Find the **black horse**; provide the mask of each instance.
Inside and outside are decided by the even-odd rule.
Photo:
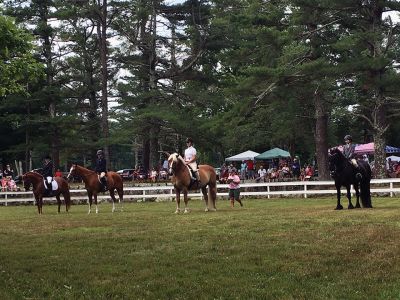
[[[344,209],[340,202],[341,194],[340,189],[342,185],[347,188],[347,197],[349,201],[348,209],[361,208],[359,200],[361,195],[361,203],[364,208],[372,208],[370,190],[370,182],[372,175],[371,169],[368,163],[364,161],[358,161],[358,169],[347,159],[339,149],[335,148],[330,151],[329,159],[329,168],[331,176],[334,179],[337,192],[337,203],[336,210]],[[357,200],[355,208],[351,201],[351,197],[350,188],[352,184],[356,192],[356,196]],[[361,176],[356,176],[357,173],[361,173]],[[360,185],[361,192],[358,190]]]

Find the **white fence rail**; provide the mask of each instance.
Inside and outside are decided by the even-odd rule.
[[[279,182],[257,183],[247,183],[241,184],[241,196],[266,197],[266,198],[277,197],[299,196],[305,198],[315,195],[329,195],[336,194],[333,181],[295,181],[293,182]],[[124,187],[124,201],[143,201],[156,199],[157,200],[171,200],[175,199],[175,193],[172,185],[164,186]],[[391,196],[400,195],[400,179],[375,179],[371,181],[371,194],[382,194]],[[33,192],[0,192],[0,204],[5,205],[12,203],[34,202]],[[72,202],[81,202],[87,200],[87,194],[85,189],[75,189],[70,191]],[[222,184],[217,186],[218,192],[218,197],[228,197],[228,185]],[[98,201],[110,200],[108,193],[98,195]],[[199,192],[189,193],[189,198],[201,198],[202,194]],[[55,197],[51,198],[45,198],[45,201],[55,202]],[[346,190],[342,188],[341,192],[345,194]],[[356,192],[352,189],[353,194]]]

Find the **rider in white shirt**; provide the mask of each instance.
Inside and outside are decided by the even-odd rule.
[[[195,176],[196,177],[192,179],[198,180],[198,176],[197,163],[196,161],[197,157],[196,156],[197,152],[195,148],[193,146],[193,141],[191,138],[187,138],[186,142],[188,147],[185,151],[184,158],[185,162],[193,172]]]

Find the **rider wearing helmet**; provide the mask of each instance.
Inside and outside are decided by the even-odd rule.
[[[356,159],[355,158],[355,145],[351,142],[353,142],[352,137],[349,135],[344,136],[345,144],[343,147],[343,153],[346,158],[349,159],[352,164],[356,169],[357,170],[356,177],[358,177],[360,180],[362,176],[360,172],[359,166]]]
[[[43,168],[42,168],[38,170],[45,180],[45,196],[51,196],[52,189],[53,173],[53,164],[50,156],[48,154],[44,159]]]
[[[192,172],[192,179],[196,181],[197,181],[199,176],[198,177],[197,161],[196,163],[197,156],[196,158],[197,153],[196,149],[193,146],[193,141],[191,138],[187,138],[186,141],[188,147],[185,151],[184,159],[186,164],[187,165],[188,165]]]
[[[346,135],[344,138],[345,144],[343,147],[343,153],[346,158],[352,160],[350,159],[354,159],[355,153],[355,145],[351,142],[353,141],[351,136],[350,135]]]
[[[106,159],[105,159],[103,154],[103,150],[98,150],[96,154],[97,155],[96,164],[95,170],[99,177],[99,180],[102,185],[103,191],[106,191],[107,189],[106,172],[107,174],[106,163]]]

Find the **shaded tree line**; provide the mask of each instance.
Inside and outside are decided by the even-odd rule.
[[[20,34],[28,36],[13,55],[24,61],[23,68],[0,74],[1,148],[2,163],[15,159],[24,161],[25,170],[37,165],[44,154],[51,154],[57,167],[76,161],[89,166],[93,164],[96,150],[103,148],[111,169],[134,166],[126,164],[141,164],[147,169],[158,165],[162,157],[160,151],[182,151],[185,137],[190,136],[194,139],[202,161],[219,164],[225,156],[250,149],[260,152],[278,146],[318,164],[320,177],[326,179],[329,175],[326,168],[328,148],[341,143],[344,135],[350,133],[358,143],[374,141],[376,145],[375,166],[378,177],[384,176],[385,144],[400,145],[397,131],[400,127],[397,116],[399,109],[399,27],[394,18],[399,11],[400,5],[397,1],[381,0],[370,1],[352,0],[288,0],[280,1],[232,0],[205,1],[85,0],[67,1],[55,0],[5,0],[2,7],[2,17],[15,31],[9,34],[17,39]],[[13,45],[0,44],[0,54],[8,56]],[[0,39],[11,40],[2,29]]]

